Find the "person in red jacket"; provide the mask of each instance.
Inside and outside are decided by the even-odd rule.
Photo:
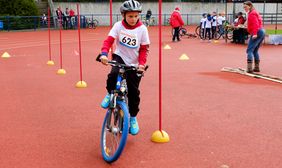
[[[234,24],[233,36],[233,40],[232,43],[239,43],[243,44],[244,42],[244,29],[240,27],[242,27],[243,24],[244,26],[245,20],[244,16],[243,18],[243,13],[241,12],[240,11],[237,15],[237,20]]]
[[[177,41],[180,41],[179,35],[179,31],[180,27],[184,25],[184,23],[181,16],[180,11],[180,10],[177,6],[171,15],[170,20],[170,24],[173,28],[174,30],[173,37],[172,41],[174,42],[177,37]]]
[[[70,19],[70,23],[72,30],[74,28],[75,18],[75,13],[73,9],[70,9],[69,14]]]
[[[251,73],[254,72],[260,72],[259,64],[260,62],[260,57],[258,51],[264,39],[265,35],[265,31],[262,27],[262,19],[260,15],[255,9],[251,1],[247,1],[243,3],[244,7],[244,10],[248,13],[247,24],[247,30],[248,32],[251,36],[248,44],[247,51],[247,72]],[[252,69],[253,60],[254,58],[255,64],[254,69]]]

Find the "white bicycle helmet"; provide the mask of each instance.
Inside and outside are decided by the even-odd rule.
[[[138,1],[134,0],[129,0],[125,1],[122,5],[121,4],[120,11],[122,14],[128,12],[137,12],[141,13],[142,11],[142,6]]]

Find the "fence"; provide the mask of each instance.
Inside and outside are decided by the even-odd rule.
[[[41,16],[0,16],[0,30],[1,28],[1,23],[4,30],[10,31],[11,30],[15,30],[32,29],[34,30],[48,28],[47,20],[43,20]],[[87,21],[97,20],[100,26],[108,26],[110,18],[109,14],[85,14],[81,16],[81,28],[85,28],[89,26]],[[264,24],[282,24],[282,13],[265,13],[262,15]],[[182,14],[182,17],[186,25],[192,25],[199,24],[202,14]],[[68,24],[68,28],[77,28],[77,17],[72,18],[74,19],[69,19]],[[57,17],[50,17],[51,24],[51,28],[58,28],[59,26]],[[170,14],[162,14],[162,25],[169,25],[168,20],[170,18]],[[122,19],[121,14],[113,14],[113,21],[114,23]],[[158,14],[153,14],[152,17],[154,21],[153,24],[158,25]],[[234,14],[228,14],[226,17],[229,22],[233,22],[234,18]],[[143,18],[146,16],[142,13],[141,18]]]

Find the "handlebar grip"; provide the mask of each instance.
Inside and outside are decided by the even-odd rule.
[[[145,67],[145,72],[149,67],[147,64]]]
[[[102,55],[103,54],[99,54],[96,58],[96,61],[101,62],[100,58]]]

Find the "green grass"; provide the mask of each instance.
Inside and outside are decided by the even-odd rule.
[[[270,29],[272,30],[268,29],[266,30],[266,34],[270,35],[274,34],[282,34],[282,29],[278,29],[276,33],[275,32],[275,30]]]

